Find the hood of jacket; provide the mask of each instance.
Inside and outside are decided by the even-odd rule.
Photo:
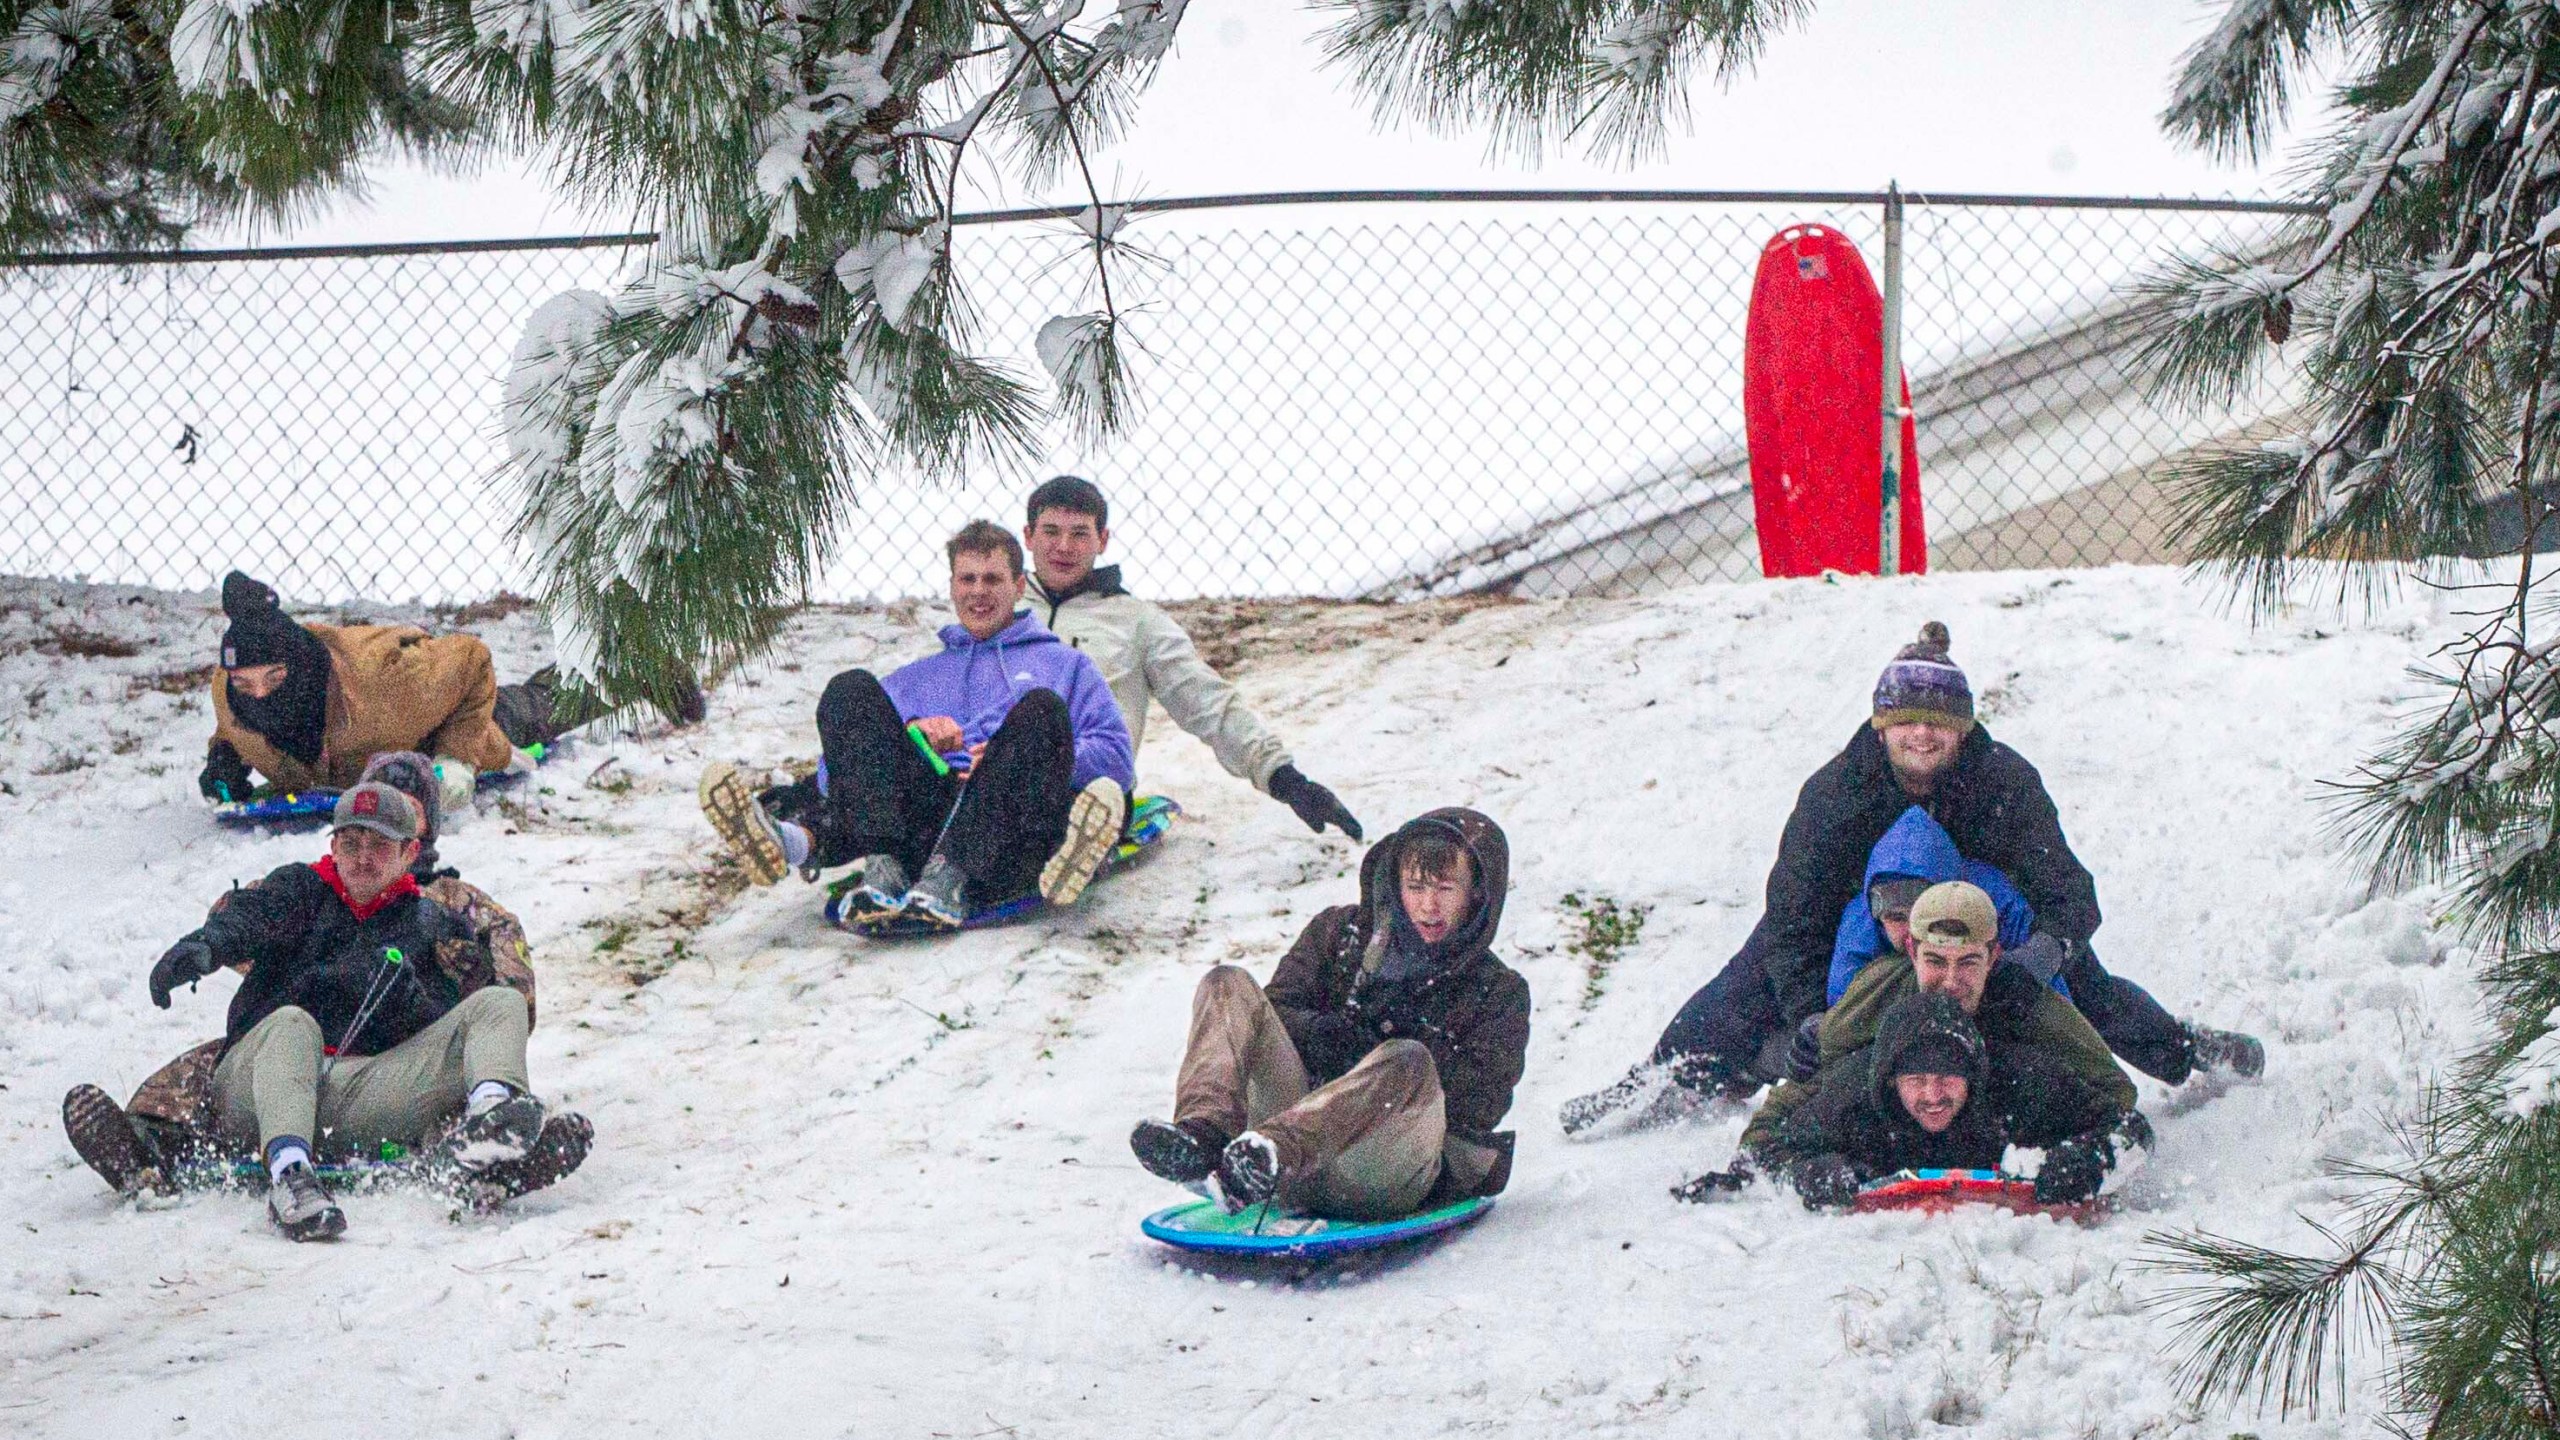
[[[1362,972],[1372,974],[1383,961],[1393,927],[1403,919],[1396,867],[1405,843],[1421,834],[1439,834],[1458,842],[1474,861],[1474,906],[1433,967],[1434,976],[1453,973],[1490,951],[1504,907],[1508,884],[1508,839],[1498,824],[1479,812],[1462,807],[1444,807],[1419,816],[1370,849],[1362,861],[1360,914],[1364,932]]]
[[[1971,1111],[1982,1096],[1988,1073],[1987,1048],[1977,1025],[1951,997],[1917,989],[1890,1007],[1879,1023],[1869,1058],[1869,1096],[1879,1113],[1897,1125],[1919,1128],[1903,1109],[1894,1082],[1896,1068],[1909,1053],[1924,1044],[1942,1044],[1958,1051],[1969,1088],[1965,1111]]]
[[[1034,576],[1029,583],[1032,598],[1047,605],[1052,621],[1059,608],[1072,600],[1088,594],[1103,597],[1119,596],[1126,593],[1121,566],[1115,565],[1093,567],[1084,579],[1075,585],[1052,591]]]
[[[1934,884],[1961,878],[1964,861],[1951,836],[1925,809],[1917,805],[1908,807],[1870,851],[1861,891],[1870,890],[1880,877],[1895,876],[1922,879]]]

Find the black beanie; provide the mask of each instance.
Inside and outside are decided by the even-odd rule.
[[[274,664],[290,664],[307,658],[303,629],[283,612],[278,594],[268,586],[236,570],[226,575],[222,589],[222,607],[230,622],[222,641],[221,666],[227,670]]]

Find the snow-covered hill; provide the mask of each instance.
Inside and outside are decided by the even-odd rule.
[[[1164,848],[1060,919],[928,943],[870,944],[822,928],[810,886],[732,896],[692,802],[694,776],[714,756],[778,765],[814,754],[807,715],[827,674],[921,652],[930,613],[813,611],[767,666],[718,690],[707,728],[576,745],[525,803],[488,804],[447,839],[448,858],[522,912],[539,952],[536,1086],[594,1117],[599,1147],[584,1172],[500,1217],[454,1225],[424,1197],[358,1197],[342,1244],[296,1248],[271,1234],[255,1199],[212,1195],[153,1212],[115,1203],[60,1137],[58,1097],[82,1079],[124,1094],[166,1056],[219,1029],[228,976],[154,1011],[144,973],[223,886],[320,850],[316,839],[218,833],[192,789],[209,717],[187,674],[208,661],[221,621],[207,598],[0,580],[0,1433],[35,1436],[1390,1436],[1459,1432],[1805,1436],[2367,1434],[2369,1411],[2310,1427],[2182,1411],[2161,1361],[2171,1332],[2143,1303],[2163,1282],[2129,1266],[2153,1226],[2289,1239],[2338,1192],[2320,1157],[2382,1153],[2387,1119],[2472,1030],[2467,958],[2432,931],[2425,896],[2371,899],[2322,833],[2318,789],[2382,734],[2411,662],[2451,628],[2442,598],[2415,588],[2371,618],[2295,615],[2254,628],[2177,572],[2132,570],[1706,587],[1643,600],[1328,610],[1248,648],[1247,692],[1377,832],[1436,802],[1481,806],[1510,830],[1516,885],[1502,942],[1538,995],[1516,1180],[1490,1220],[1434,1250],[1293,1286],[1184,1270],[1136,1233],[1138,1216],[1176,1197],[1129,1157],[1128,1125],[1165,1109],[1194,979],[1221,960],[1266,970],[1307,916],[1350,895],[1354,846],[1313,836],[1159,719],[1143,772],[1190,811]],[[2100,952],[2179,1011],[2268,1037],[2265,1083],[2144,1093],[2163,1140],[2128,1213],[2097,1230],[2002,1217],[1820,1219],[1772,1192],[1710,1209],[1675,1204],[1664,1188],[1729,1154],[1737,1119],[1587,1146],[1559,1138],[1555,1104],[1616,1075],[1745,933],[1794,787],[1859,724],[1879,665],[1927,617],[1947,620],[1991,726],[2040,765],[2107,906]],[[1589,1005],[1562,895],[1650,905],[1650,922]],[[541,658],[522,616],[479,623],[512,676]]]

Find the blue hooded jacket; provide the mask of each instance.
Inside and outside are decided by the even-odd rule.
[[[994,636],[981,642],[959,623],[941,628],[944,651],[900,667],[880,682],[904,720],[944,714],[960,723],[968,746],[986,742],[1021,698],[1036,687],[1053,690],[1065,701],[1073,726],[1075,757],[1072,785],[1079,790],[1098,776],[1110,776],[1129,794],[1135,791],[1133,747],[1118,705],[1103,675],[1088,656],[1063,642],[1025,610]],[[954,768],[966,767],[966,755],[953,755]]]
[[[2000,920],[1998,940],[2004,950],[2024,943],[2031,934],[2035,912],[2004,871],[1963,857],[1944,828],[1922,807],[1909,807],[1870,851],[1864,881],[1857,895],[1844,909],[1835,939],[1826,990],[1826,1004],[1836,1004],[1861,968],[1893,948],[1870,909],[1867,894],[1881,876],[1901,876],[1941,883],[1962,879],[1983,889],[1993,902]],[[2067,997],[2069,992],[2057,975],[2053,986]]]

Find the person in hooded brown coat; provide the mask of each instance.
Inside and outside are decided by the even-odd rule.
[[[1510,1176],[1513,1135],[1494,1128],[1507,1113],[1525,1064],[1531,1006],[1527,982],[1491,953],[1508,883],[1507,841],[1496,823],[1472,810],[1447,807],[1419,817],[1370,850],[1362,863],[1360,903],[1325,909],[1310,922],[1264,987],[1238,966],[1216,966],[1198,986],[1172,1121],[1147,1120],[1134,1131],[1131,1145],[1147,1170],[1178,1183],[1198,1184],[1214,1173],[1233,1208],[1273,1200],[1293,1210],[1346,1219],[1392,1219],[1467,1197],[1499,1193]]]

